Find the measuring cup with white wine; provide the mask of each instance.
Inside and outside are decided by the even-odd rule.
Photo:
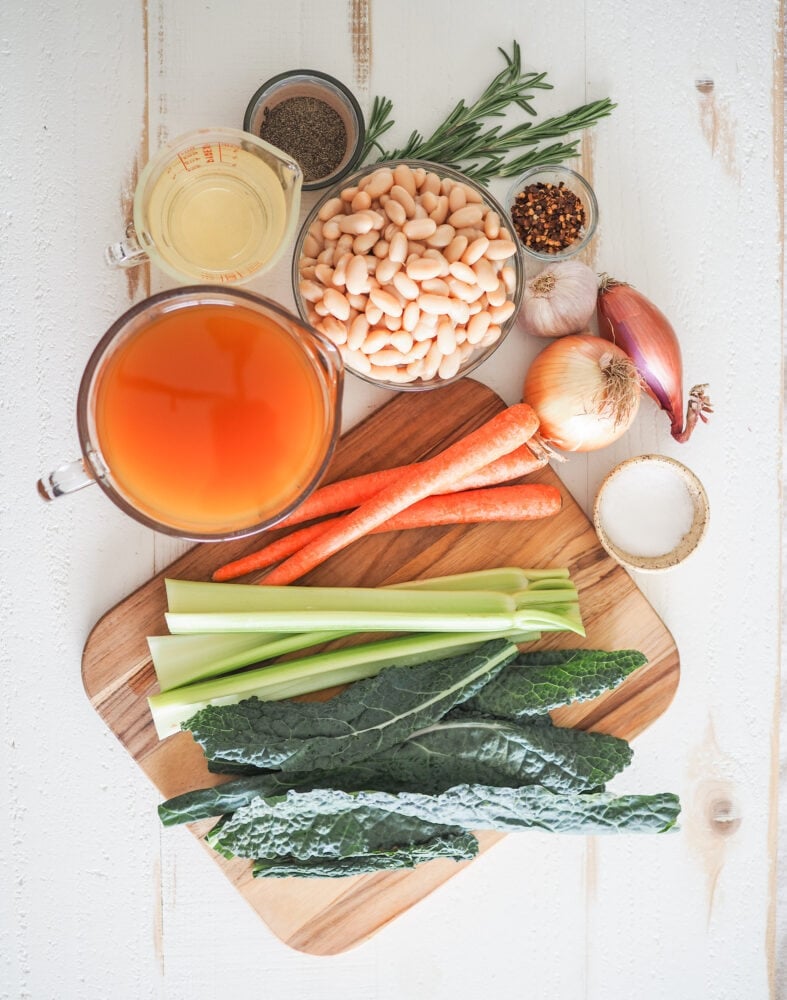
[[[192,131],[164,147],[146,164],[137,184],[133,204],[133,221],[129,222],[124,239],[106,248],[106,259],[111,266],[129,267],[150,260],[179,283],[242,284],[264,273],[278,261],[294,233],[300,206],[302,172],[296,161],[280,150],[246,132],[228,127]]]

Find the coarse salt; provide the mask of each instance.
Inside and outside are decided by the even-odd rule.
[[[694,516],[694,505],[686,483],[678,471],[669,465],[656,462],[636,462],[623,468],[610,478],[601,496],[599,511],[602,526],[612,544],[616,547],[635,556],[656,557],[665,555],[673,551],[692,527]]]

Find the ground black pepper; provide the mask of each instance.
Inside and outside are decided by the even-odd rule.
[[[512,221],[518,237],[525,247],[539,253],[556,254],[564,250],[581,237],[586,221],[585,210],[580,198],[560,181],[558,185],[540,182],[529,185],[517,194],[511,207]]]
[[[265,111],[260,131],[260,137],[293,157],[301,167],[306,183],[319,180],[333,173],[342,161],[347,147],[347,133],[343,120],[336,110],[320,99],[307,96],[296,96],[283,100]]]

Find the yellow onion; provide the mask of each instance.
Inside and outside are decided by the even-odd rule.
[[[589,333],[580,333],[563,337],[550,343],[532,362],[525,377],[523,399],[535,410],[540,422],[539,437],[562,451],[585,452],[603,448],[622,436],[631,425],[638,411],[641,397],[641,381],[635,365],[621,348]]]

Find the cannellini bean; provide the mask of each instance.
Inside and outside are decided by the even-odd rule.
[[[407,355],[413,347],[414,340],[410,332],[399,330],[397,332],[393,332],[390,338],[391,345],[399,351],[403,355]]]
[[[427,246],[435,248],[443,248],[449,246],[453,240],[455,235],[455,231],[452,226],[446,224],[436,225],[434,233],[426,239]]]
[[[300,273],[302,278],[310,280],[313,280],[315,276],[315,266],[302,266],[300,269]]]
[[[351,247],[354,254],[366,254],[376,243],[380,237],[379,232],[372,228],[368,233],[356,236],[352,242]]]
[[[415,200],[405,188],[398,184],[394,184],[390,191],[391,197],[400,203],[404,208],[408,218],[412,218],[415,213]]]
[[[501,278],[508,293],[512,294],[516,286],[516,273],[514,268],[510,266],[502,267],[501,274]]]
[[[366,306],[364,312],[371,326],[373,326],[380,322],[381,322],[383,314],[380,308],[370,301],[368,301]]]
[[[431,171],[428,171],[425,176],[422,187],[423,191],[438,195],[441,193],[441,178],[435,173]]]
[[[444,224],[449,215],[449,204],[447,196],[443,195],[439,195],[436,207],[428,215],[439,225]]]
[[[426,379],[430,379],[434,377],[443,358],[443,355],[436,341],[434,341],[424,359],[424,365],[422,377]]]
[[[451,213],[448,218],[449,223],[457,229],[479,225],[482,221],[484,215],[482,206],[478,205],[467,205]]]
[[[317,325],[317,329],[324,333],[337,346],[346,343],[347,337],[347,329],[344,323],[340,321],[333,316],[327,316]]]
[[[329,310],[322,299],[314,304],[314,311],[319,317],[323,318],[329,315]]]
[[[402,226],[402,231],[409,240],[424,240],[435,233],[437,228],[437,223],[432,219],[427,217],[419,219],[410,219]]]
[[[423,359],[416,359],[407,364],[407,373],[412,376],[413,379],[417,379],[421,374],[424,366],[423,363]]]
[[[382,195],[388,193],[391,189],[394,183],[394,177],[393,172],[390,168],[382,167],[370,174],[365,189],[371,199],[379,198]]]
[[[372,248],[372,253],[376,258],[381,259],[387,256],[388,254],[390,244],[384,239],[379,239]]]
[[[360,294],[368,290],[369,286],[368,280],[369,276],[367,266],[366,257],[360,254],[355,254],[346,266],[345,273],[345,284],[348,292],[354,295]]]
[[[455,261],[449,264],[449,271],[452,276],[465,283],[470,284],[475,284],[476,280],[476,274],[470,266],[462,261]]]
[[[395,184],[403,188],[414,198],[417,190],[416,178],[412,169],[406,164],[400,163],[395,166],[393,172],[393,176]]]
[[[353,255],[349,252],[338,257],[331,281],[331,284],[336,287],[344,287],[346,280],[346,269]]]
[[[414,300],[418,298],[419,292],[419,285],[414,281],[405,273],[400,271],[393,276],[393,284],[404,297],[409,300]]]
[[[496,306],[490,309],[490,314],[493,324],[501,325],[513,314],[515,308],[514,303],[510,301],[506,301],[502,305]]]
[[[323,243],[309,233],[305,238],[303,244],[303,253],[305,257],[312,258],[316,258],[317,255],[323,247]]]
[[[375,270],[375,276],[378,282],[382,285],[388,284],[401,267],[401,263],[389,255],[388,257],[380,260]]]
[[[438,206],[438,195],[430,191],[424,191],[420,197],[420,203],[428,214],[432,212]]]
[[[337,216],[324,223],[323,229],[323,236],[325,240],[338,240],[338,239],[342,232],[339,220],[346,217],[342,216]]]
[[[344,321],[349,318],[350,306],[346,298],[342,293],[331,287],[326,289],[323,299],[324,303],[330,314],[338,320]]]
[[[351,208],[353,212],[359,212],[371,207],[372,200],[367,186],[366,190],[358,191],[351,201]]]
[[[336,242],[335,251],[336,258],[340,256],[344,253],[351,251],[356,238],[351,234],[342,234]]]
[[[393,198],[389,198],[384,207],[385,214],[392,223],[399,227],[403,226],[407,218],[405,210],[402,204]]]
[[[361,348],[364,354],[371,355],[385,348],[388,343],[389,334],[388,330],[374,327],[368,333]]]
[[[406,263],[411,259],[422,256],[426,248],[426,244],[420,241],[409,240],[408,243],[408,251],[406,259]]]
[[[347,293],[347,298],[352,310],[356,314],[364,311],[368,299],[367,295],[362,293],[355,294]]]
[[[501,260],[511,258],[516,252],[516,247],[512,241],[501,239],[491,239],[484,255],[490,260]]]
[[[496,342],[500,338],[502,331],[501,326],[493,324],[488,327],[487,332],[481,341],[481,346],[490,346]]]
[[[362,374],[369,374],[371,370],[371,363],[368,356],[359,350],[345,348],[342,349],[342,356],[345,364]]]
[[[344,211],[344,204],[341,198],[336,197],[328,200],[318,211],[318,220],[325,222],[331,219]]]
[[[458,373],[461,362],[461,355],[455,349],[452,353],[444,355],[439,364],[437,373],[441,379],[447,380],[452,378]]]
[[[486,333],[491,323],[491,317],[489,313],[485,311],[480,311],[470,318],[467,324],[467,339],[470,344],[474,345],[479,344]]]
[[[456,340],[457,346],[465,345],[467,340],[467,331],[465,326],[456,326],[454,332]]]
[[[315,282],[310,280],[301,280],[299,283],[299,290],[302,297],[308,301],[313,303],[319,301],[323,296],[324,288]]]
[[[478,284],[484,291],[489,292],[496,288],[498,284],[498,278],[495,270],[486,258],[482,257],[472,265],[476,278]]]
[[[483,229],[486,237],[491,240],[497,239],[500,231],[500,218],[497,212],[490,210],[484,218]]]
[[[442,269],[440,262],[433,257],[428,257],[424,256],[411,260],[406,267],[407,276],[416,282],[438,277]]]
[[[385,367],[389,367],[402,364],[404,360],[402,352],[392,347],[387,347],[368,355],[372,366]]]
[[[502,280],[498,280],[498,284],[494,289],[487,291],[486,295],[487,303],[491,306],[498,307],[504,304],[507,298],[507,292],[504,284]]]
[[[393,334],[401,329],[401,317],[385,315],[383,317],[383,324],[388,331]]]
[[[443,279],[438,277],[422,280],[420,287],[422,291],[439,295],[450,296],[450,287]]]
[[[333,272],[333,268],[328,266],[329,265],[321,263],[315,266],[315,276],[319,282],[326,286],[332,284]]]
[[[412,332],[415,328],[418,322],[420,315],[420,309],[415,301],[410,301],[405,307],[403,312],[402,323],[403,329]]]
[[[348,329],[347,344],[348,348],[354,351],[359,350],[364,342],[369,331],[370,325],[367,317],[362,313],[353,319]]]
[[[450,298],[451,308],[450,314],[454,323],[458,325],[462,325],[467,323],[470,317],[470,308],[468,303],[458,299]]]
[[[407,254],[407,237],[401,232],[397,232],[391,237],[388,257],[392,261],[402,263],[405,261]]]
[[[372,289],[369,294],[371,302],[375,305],[386,315],[400,317],[403,312],[403,307],[399,301],[390,293],[381,289]]]
[[[482,195],[477,191],[465,184],[466,192],[466,196],[468,204],[482,204],[483,200]]]
[[[447,277],[449,274],[449,269],[448,262],[445,258],[440,249],[432,247],[428,247],[424,252],[423,256],[436,261],[440,264],[440,271],[438,277]]]
[[[478,237],[469,243],[461,258],[463,262],[472,266],[475,263],[482,257],[488,247],[489,241],[486,237]]]
[[[477,283],[471,284],[462,282],[455,278],[451,278],[448,283],[452,296],[470,304],[474,303],[484,295],[483,289]]]
[[[449,263],[459,260],[466,249],[469,241],[466,237],[455,235],[450,243],[443,252],[446,259]]]
[[[423,312],[434,314],[448,314],[451,310],[451,300],[448,296],[425,293],[419,298],[419,306]]]
[[[369,232],[373,227],[373,219],[367,212],[359,212],[353,214],[341,217],[339,224],[340,231],[346,233],[350,233],[354,235],[359,235]]]
[[[466,189],[464,185],[457,184],[452,186],[448,194],[448,200],[450,212],[453,213],[466,206],[467,202]]]
[[[329,267],[332,264],[334,256],[334,246],[330,246],[320,252],[317,258],[318,266],[321,264]]]
[[[446,355],[452,353],[456,348],[456,339],[454,331],[454,326],[452,320],[442,320],[438,325],[437,329],[436,340],[442,354]]]

